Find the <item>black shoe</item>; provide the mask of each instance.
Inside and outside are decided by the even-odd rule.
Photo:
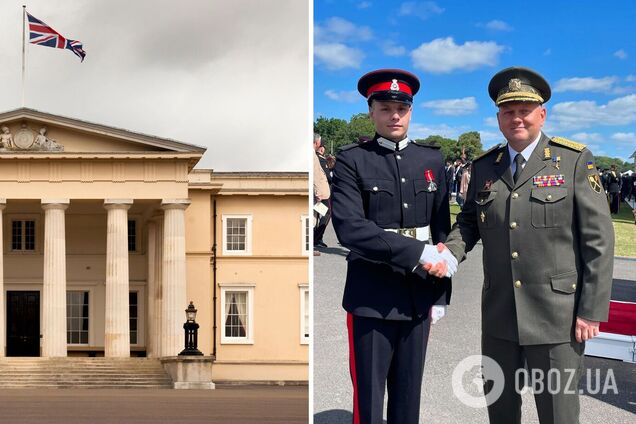
[[[316,247],[326,248],[329,246],[321,240],[314,243],[315,248]]]

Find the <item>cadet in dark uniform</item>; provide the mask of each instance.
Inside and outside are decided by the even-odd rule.
[[[382,423],[385,383],[388,391],[388,424],[418,423],[422,375],[429,331],[431,306],[438,302],[445,305],[450,295],[450,280],[431,277],[421,268],[421,263],[438,263],[439,259],[431,260],[431,251],[438,255],[434,245],[427,244],[430,235],[434,243],[444,241],[450,228],[448,195],[443,159],[438,148],[413,142],[407,138],[413,96],[419,89],[419,81],[415,75],[401,70],[378,70],[365,75],[359,80],[358,91],[368,100],[370,117],[375,126],[376,136],[369,142],[347,146],[339,153],[334,171],[332,191],[332,222],[341,244],[350,249],[343,306],[347,310],[350,351],[350,367],[354,396],[353,423]]]
[[[607,189],[609,196],[609,205],[611,214],[618,214],[620,206],[620,198],[621,184],[620,176],[616,170],[616,165],[611,165],[609,170],[607,174]]]
[[[460,214],[446,244],[459,261],[481,239],[483,243],[484,285],[482,295],[482,354],[493,358],[502,367],[505,379],[502,395],[488,409],[491,423],[511,424],[520,423],[521,398],[515,389],[515,372],[527,363],[531,375],[534,370],[543,377],[544,390],[534,394],[540,423],[574,424],[579,422],[578,384],[583,366],[584,342],[598,334],[599,321],[607,321],[612,278],[614,233],[606,199],[592,154],[584,145],[557,137],[549,138],[540,131],[547,116],[543,104],[550,99],[551,90],[544,78],[528,68],[506,68],[495,75],[489,83],[489,94],[499,108],[497,115],[500,129],[509,143],[495,147],[473,161],[473,170],[464,208]]]

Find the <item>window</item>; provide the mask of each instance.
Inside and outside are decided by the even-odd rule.
[[[85,291],[67,291],[66,295],[67,320],[67,344],[88,344],[89,314],[89,292]]]
[[[231,255],[251,255],[252,249],[252,217],[249,215],[223,215],[223,246],[224,254]]]
[[[130,345],[138,344],[138,292],[129,292],[129,308],[130,340]]]
[[[310,336],[310,301],[309,290],[308,285],[304,284],[300,286],[300,308],[301,312],[300,317],[300,336],[301,344],[309,344]]]
[[[253,287],[235,287],[222,287],[222,343],[253,344],[253,339],[252,331],[253,325]]]
[[[35,220],[14,220],[12,223],[12,230],[11,249],[14,251],[35,251]]]
[[[128,220],[128,251],[131,252],[136,252],[137,250],[137,231],[136,220]]]
[[[302,246],[302,255],[309,255],[310,249],[310,234],[311,230],[310,221],[310,217],[307,215],[301,215],[301,224]]]

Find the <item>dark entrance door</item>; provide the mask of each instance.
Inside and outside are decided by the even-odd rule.
[[[40,296],[38,291],[7,291],[7,356],[40,356]]]

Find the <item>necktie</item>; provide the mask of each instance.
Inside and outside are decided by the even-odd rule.
[[[514,182],[516,183],[523,169],[522,166],[525,161],[524,156],[523,158],[522,154],[518,153],[515,157],[514,162],[515,160],[516,168],[513,177]]]

